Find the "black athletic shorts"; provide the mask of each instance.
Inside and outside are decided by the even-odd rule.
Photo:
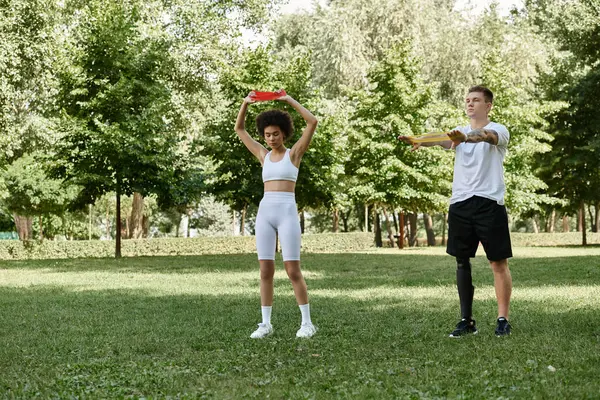
[[[475,256],[479,243],[483,245],[488,261],[498,261],[512,257],[512,250],[506,208],[502,205],[498,205],[496,201],[478,196],[474,196],[466,200],[459,202],[450,205],[448,217],[449,228],[448,232],[447,253],[458,258],[471,258]]]

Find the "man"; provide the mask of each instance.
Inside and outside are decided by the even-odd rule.
[[[448,134],[448,140],[418,144],[412,137],[400,136],[400,140],[413,145],[413,151],[422,146],[433,146],[437,145],[456,151],[452,191],[448,219],[449,229],[448,234],[447,253],[455,257],[457,262],[457,270],[456,275],[462,318],[454,330],[449,336],[455,338],[478,332],[472,313],[474,289],[472,282],[470,258],[474,257],[480,241],[483,246],[493,272],[495,289],[498,305],[498,316],[495,334],[499,336],[510,335],[511,327],[508,321],[510,300],[512,289],[512,280],[508,264],[508,258],[512,257],[512,251],[506,210],[504,204],[505,185],[503,174],[503,161],[506,154],[509,136],[506,126],[490,121],[489,116],[493,102],[493,93],[485,86],[473,86],[468,91],[466,98],[466,113],[470,120],[470,125],[457,127]]]

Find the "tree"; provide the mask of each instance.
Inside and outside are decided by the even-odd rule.
[[[31,217],[39,217],[40,240],[43,238],[43,230],[42,217],[52,214],[59,216],[63,215],[66,210],[68,204],[74,197],[76,190],[73,186],[64,185],[62,181],[48,178],[43,165],[35,159],[33,155],[28,155],[19,158],[9,165],[6,170],[2,172],[0,180],[0,203],[13,215],[20,240],[31,240]]]
[[[597,111],[600,104],[600,72],[598,68],[600,61],[600,39],[598,33],[600,22],[600,10],[596,2],[589,0],[581,0],[570,2],[564,2],[545,0],[531,0],[526,2],[527,15],[546,37],[550,43],[555,44],[560,52],[555,54],[552,60],[552,70],[544,75],[542,81],[547,99],[566,102],[568,106],[549,117],[553,136],[552,151],[541,158],[541,172],[553,192],[567,203],[566,210],[573,212],[578,209],[580,214],[585,214],[585,202],[596,205],[600,204],[600,195],[597,188],[600,184],[600,137],[599,133],[600,117]],[[582,245],[586,244],[586,231],[582,229]]]
[[[462,74],[472,74],[464,60],[470,56],[469,36],[464,34],[469,22],[452,10],[455,2],[451,0],[409,0],[405,1],[387,0],[378,1],[375,7],[372,2],[361,0],[346,0],[342,1],[331,1],[326,8],[318,7],[313,13],[284,16],[275,24],[273,45],[278,52],[287,55],[297,51],[310,50],[314,74],[315,85],[322,87],[327,98],[347,95],[364,86],[367,73],[376,60],[381,59],[394,42],[400,38],[413,40],[413,53],[424,61],[422,67],[426,79],[432,81],[444,71],[448,71],[440,81],[450,86],[446,90],[451,98],[456,92],[456,81],[460,82],[461,91],[465,80]]]
[[[51,63],[53,52],[57,45],[55,38],[52,34],[55,22],[55,4],[40,0],[25,1],[21,0],[11,0],[0,3],[0,78],[0,166],[6,165],[46,143],[51,132],[50,123],[46,118],[48,112],[52,107],[55,82],[52,72]]]
[[[61,125],[64,135],[56,150],[54,174],[75,183],[82,188],[75,203],[79,207],[92,203],[105,193],[115,192],[117,216],[116,257],[120,257],[121,231],[120,200],[122,194],[129,195],[136,191],[144,194],[168,191],[171,168],[177,159],[177,148],[180,138],[175,128],[177,116],[169,88],[165,82],[165,73],[173,64],[169,51],[171,42],[161,34],[151,35],[143,28],[157,22],[154,15],[145,15],[141,3],[131,2],[102,1],[89,3],[81,9],[80,20],[68,44],[60,70],[60,99],[65,115]]]
[[[48,148],[54,134],[53,125],[49,118],[53,109],[53,96],[56,86],[51,61],[57,45],[56,36],[52,34],[55,25],[56,4],[38,0],[27,1],[11,0],[0,3],[0,81],[0,168],[8,167],[8,185],[12,185],[11,179],[20,172],[14,169],[14,165],[23,165],[23,161],[18,160],[36,151],[44,151]],[[20,207],[28,200],[16,197],[10,193],[3,193],[5,210],[10,210],[21,239],[31,237],[31,214],[19,216],[18,212],[27,208]]]
[[[398,135],[422,134],[425,130],[432,94],[430,89],[420,77],[418,60],[412,55],[410,43],[400,42],[389,49],[382,60],[373,67],[367,76],[369,83],[368,88],[357,93],[353,129],[349,140],[350,158],[346,166],[346,174],[358,178],[349,193],[364,203],[416,211],[438,210],[443,208],[450,188],[449,179],[451,175],[447,153],[439,149],[432,149],[426,152],[411,152],[410,148],[397,140]]]

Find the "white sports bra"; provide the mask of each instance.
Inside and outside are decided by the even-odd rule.
[[[264,159],[262,174],[263,182],[278,180],[283,180],[296,182],[297,180],[299,170],[291,161],[289,155],[290,149],[287,149],[286,152],[281,160],[277,162],[272,162],[270,159],[271,152],[267,153]]]

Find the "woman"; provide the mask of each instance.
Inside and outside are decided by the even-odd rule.
[[[301,160],[309,145],[317,126],[317,120],[312,113],[287,94],[276,100],[286,102],[302,115],[307,125],[300,138],[291,149],[287,149],[283,143],[293,135],[293,124],[290,116],[286,111],[272,110],[261,113],[256,119],[258,132],[264,139],[271,151],[252,138],[245,129],[245,121],[248,105],[255,102],[251,93],[244,99],[238,115],[235,128],[236,132],[249,151],[257,157],[263,167],[264,196],[259,207],[256,223],[256,236],[257,250],[260,267],[260,286],[262,322],[258,324],[258,329],[251,334],[251,338],[264,338],[272,333],[271,314],[273,299],[273,282],[275,263],[276,234],[279,234],[285,268],[293,287],[294,293],[302,315],[302,322],[296,336],[302,338],[312,337],[317,330],[311,322],[306,283],[300,269],[300,250],[301,232],[295,200],[295,185]]]

